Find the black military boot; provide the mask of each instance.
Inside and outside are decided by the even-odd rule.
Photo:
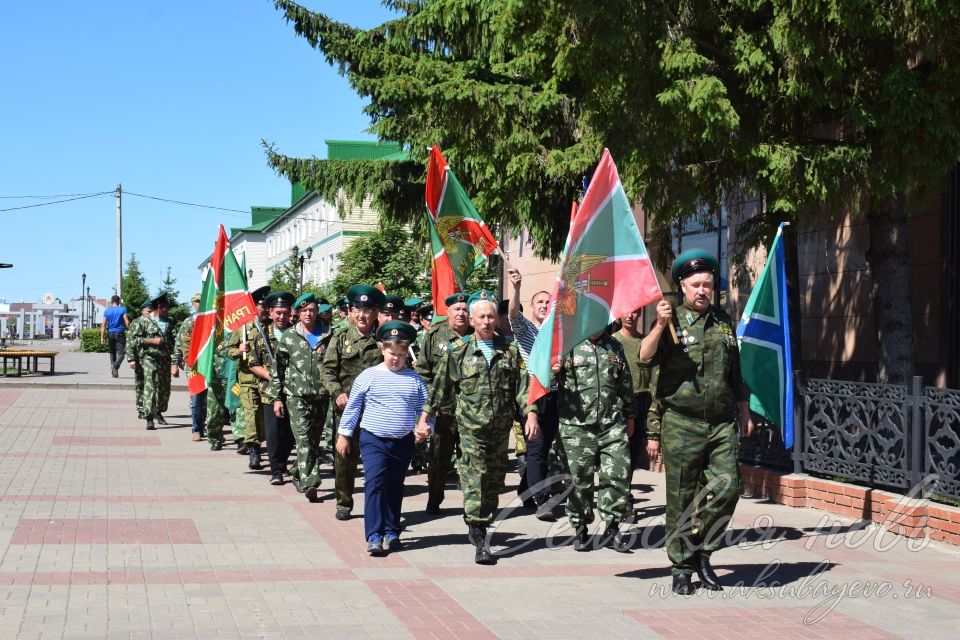
[[[680,595],[691,595],[696,591],[691,581],[691,573],[681,573],[673,576],[672,591]]]
[[[573,545],[575,551],[582,552],[589,551],[590,549],[588,529],[587,525],[582,524],[577,527],[574,538]]]
[[[252,470],[258,470],[262,469],[261,458],[261,449],[259,443],[252,443],[248,445],[249,459],[248,468]]]
[[[154,421],[152,417],[150,417],[146,419],[146,430],[155,430]]]
[[[157,423],[163,426],[168,426],[168,423],[159,411],[156,414],[156,419]]]
[[[476,545],[475,560],[475,564],[486,565],[496,565],[496,559],[493,555],[492,552],[483,540]]]
[[[219,441],[214,441],[216,442],[211,443],[210,448],[211,451],[218,451],[222,450],[223,446],[223,443]]]
[[[697,571],[700,577],[702,587],[709,590],[717,591],[724,590],[718,578],[711,566],[708,556],[698,552],[696,555],[695,560]]]
[[[247,455],[249,450],[248,445],[240,438],[234,440],[237,447],[237,455]]]
[[[476,546],[484,542],[486,538],[486,527],[479,525],[468,525],[468,539],[471,544]]]

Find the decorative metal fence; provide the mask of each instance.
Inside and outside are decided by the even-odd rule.
[[[911,386],[812,379],[804,381],[798,371],[796,375],[795,446],[792,452],[784,449],[778,428],[764,421],[759,422],[754,436],[742,442],[740,459],[744,462],[782,468],[793,468],[796,473],[807,472],[854,480],[868,485],[907,490],[929,478],[926,489],[937,495],[960,499],[960,391],[933,387],[923,387],[921,378],[915,377]]]

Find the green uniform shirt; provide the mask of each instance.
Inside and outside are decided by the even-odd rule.
[[[237,361],[237,382],[244,386],[254,386],[258,384],[259,378],[250,372],[250,350],[255,336],[259,336],[260,332],[255,322],[251,322],[232,333],[227,343],[226,356]],[[245,355],[239,349],[245,337],[247,344],[246,358],[241,356]],[[263,327],[264,331],[270,332],[271,327],[269,323]]]
[[[423,341],[418,352],[418,359],[416,365],[416,372],[423,378],[429,387],[435,378],[441,361],[448,351],[460,346],[470,339],[467,337],[462,337],[458,334],[446,323],[432,327],[424,333]],[[454,397],[450,395],[443,406],[438,407],[438,414],[450,417],[454,417],[455,407]]]
[[[332,398],[336,399],[341,393],[349,394],[355,379],[365,369],[381,363],[383,358],[373,331],[367,336],[363,336],[355,326],[351,325],[349,328],[333,336],[331,340],[322,364],[322,379],[323,385]]]
[[[465,339],[464,344],[446,352],[438,367],[423,411],[431,415],[450,403],[450,397],[454,397],[456,421],[462,427],[480,428],[487,426],[498,426],[509,430],[514,420],[516,404],[524,408],[524,416],[529,412],[536,412],[536,408],[527,405],[528,387],[528,374],[515,342],[509,342],[500,335],[493,338],[493,352],[489,363],[472,337]]]
[[[274,360],[271,355],[277,352],[279,341],[275,335],[276,329],[272,324],[264,328],[268,335],[270,351],[267,350],[267,341],[259,331],[254,334],[248,346],[248,367],[262,366],[268,371],[272,371]],[[265,402],[271,402],[277,398],[269,398],[268,391],[271,382],[258,377],[258,383]],[[286,330],[281,330],[281,333]]]
[[[187,359],[189,355],[190,343],[195,320],[195,316],[191,315],[181,324],[176,334],[173,358],[175,359],[175,364],[181,368],[185,368]]]
[[[324,387],[321,383],[321,364],[324,354],[326,342],[322,337],[313,350],[310,346],[300,323],[283,332],[274,353],[274,360],[271,370],[271,378],[265,395],[271,401],[279,399],[284,400],[289,397],[317,396],[326,394]]]
[[[173,323],[169,319],[163,332],[151,316],[136,318],[127,329],[126,348],[126,357],[128,361],[134,361],[145,357],[160,360],[171,358],[175,345],[176,340]],[[145,339],[161,337],[165,340],[162,346],[150,345],[146,344]]]
[[[701,314],[684,304],[674,309],[680,327],[678,336],[681,343],[675,345],[668,331],[663,332],[657,351],[650,363],[657,367],[655,387],[656,413],[669,409],[692,418],[710,420],[732,419],[736,402],[749,399],[749,391],[741,376],[738,345],[732,321],[726,312],[714,306]],[[648,424],[648,430],[657,422],[652,419]]]
[[[625,335],[619,331],[612,335],[622,346],[628,367],[629,367],[632,380],[634,393],[637,394],[649,391],[650,379],[650,368],[647,366],[641,366],[639,359],[639,350],[643,335],[637,338]]]
[[[634,393],[631,375],[623,349],[619,342],[608,336],[603,336],[595,343],[588,339],[575,346],[565,359],[557,377],[559,422],[568,425],[601,426],[624,423],[626,419],[635,417]]]

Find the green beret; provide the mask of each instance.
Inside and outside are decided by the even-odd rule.
[[[710,271],[715,277],[719,277],[720,267],[718,261],[713,255],[701,249],[691,249],[678,256],[673,263],[671,272],[674,281],[678,282],[682,279],[699,272]]]
[[[292,307],[294,300],[294,296],[290,293],[282,291],[273,291],[264,298],[264,306],[268,308],[287,307]]]
[[[468,294],[461,292],[452,294],[445,299],[445,304],[448,306],[458,303],[467,303],[470,297]]]
[[[151,300],[146,301],[140,305],[140,310],[142,310],[152,308],[152,304],[153,304]]]
[[[416,339],[416,329],[408,323],[398,320],[386,322],[379,327],[376,333],[377,340],[383,342],[393,342],[397,341],[412,342]]]
[[[472,293],[467,302],[469,308],[474,302],[481,300],[490,301],[496,306],[498,302],[494,293],[489,290],[480,290]]]
[[[415,309],[422,305],[423,301],[421,298],[413,296],[408,298],[403,301],[404,306],[413,309]]]
[[[404,306],[404,301],[398,296],[390,294],[385,294],[383,297],[383,301],[380,306],[380,310],[384,312],[391,312],[398,313]]]
[[[307,292],[298,297],[294,303],[293,308],[296,309],[300,309],[303,305],[311,303],[317,303],[317,298],[313,292]]]
[[[251,296],[255,304],[260,305],[266,297],[270,292],[270,285],[265,285],[251,292]]]
[[[325,297],[320,297],[317,299],[318,307],[318,313],[323,313],[331,310],[332,306],[329,302]]]
[[[351,287],[347,293],[347,298],[353,307],[358,308],[380,308],[384,302],[384,294],[378,289],[372,286],[364,284],[358,284]]]

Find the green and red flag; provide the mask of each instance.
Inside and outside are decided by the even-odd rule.
[[[604,149],[600,162],[571,224],[552,295],[550,311],[539,332],[529,357],[528,366],[531,375],[529,402],[533,402],[547,393],[551,386],[552,364],[559,361],[578,344],[604,329],[618,318],[662,297],[662,293],[630,205],[609,151]]]
[[[474,269],[484,263],[499,246],[489,228],[485,224],[454,174],[443,157],[438,146],[433,146],[430,151],[426,183],[426,201],[432,248],[432,291],[435,322],[447,314],[445,299],[454,293],[465,290],[467,280]]]
[[[224,285],[225,279],[233,285],[240,273],[235,257],[229,249],[228,240],[223,226],[219,225],[215,247],[210,259],[210,265],[203,286],[200,303],[194,322],[187,362],[187,375],[188,389],[192,396],[200,393],[208,387],[207,381],[214,376],[214,358],[216,349],[223,336],[224,326]],[[244,307],[243,295],[235,295],[233,305],[235,311]],[[245,285],[241,285],[245,294],[246,290]]]
[[[224,286],[223,323],[226,330],[230,332],[234,331],[256,318],[256,306],[248,290],[245,276],[235,257],[234,251],[228,251],[224,260]],[[221,225],[220,232],[226,235]]]

